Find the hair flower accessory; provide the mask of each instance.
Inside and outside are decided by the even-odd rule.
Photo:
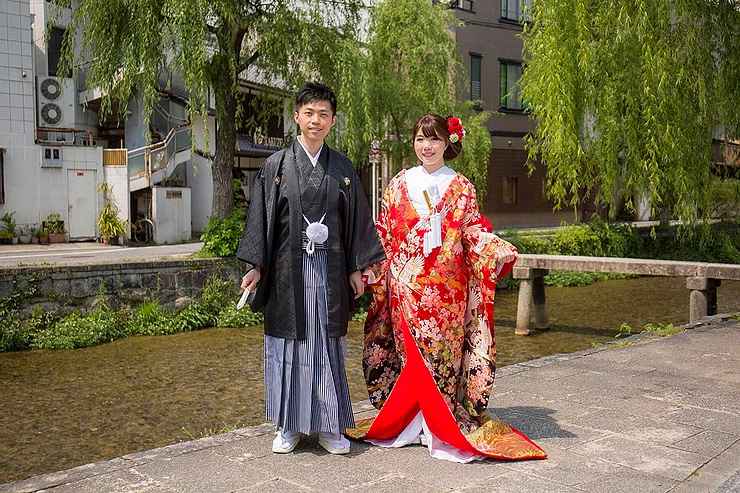
[[[457,143],[462,141],[466,133],[460,119],[456,117],[449,117],[447,120],[447,124],[449,135],[449,141],[453,143]]]

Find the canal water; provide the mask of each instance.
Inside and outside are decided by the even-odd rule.
[[[66,468],[263,422],[262,337],[260,328],[243,329],[213,329],[161,337],[135,337],[80,350],[0,353],[0,483]],[[551,354],[577,351],[612,339],[623,321],[637,328],[648,322],[686,322],[688,311],[688,292],[683,279],[642,278],[604,282],[585,287],[547,288],[547,302],[552,329],[527,337],[513,336],[517,292],[498,292],[496,306],[498,363],[499,367]],[[357,401],[367,399],[361,368],[362,325],[355,322],[350,326],[347,361],[352,400]],[[719,311],[740,312],[740,282],[725,282],[719,291]]]

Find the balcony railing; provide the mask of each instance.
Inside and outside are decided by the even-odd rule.
[[[128,164],[129,176],[132,177],[144,174],[148,175],[159,170],[164,169],[176,153],[189,149],[192,144],[192,132],[189,126],[171,129],[164,141],[139,148],[128,152]]]

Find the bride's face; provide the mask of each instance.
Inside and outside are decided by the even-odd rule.
[[[436,166],[444,163],[444,152],[446,148],[446,143],[443,139],[436,135],[428,137],[423,134],[421,130],[416,135],[414,139],[414,149],[417,156],[422,165],[429,166]]]

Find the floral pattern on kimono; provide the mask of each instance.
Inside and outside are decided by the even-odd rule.
[[[442,218],[442,245],[434,249],[425,257],[423,253],[423,237],[430,228],[428,215],[420,215],[410,201],[403,171],[391,181],[385,192],[376,226],[388,259],[374,267],[367,280],[374,296],[365,322],[363,366],[371,403],[380,410],[389,398],[407,362],[409,346],[404,343],[404,333],[409,333],[435,385],[461,432],[468,440],[485,435],[481,426],[495,427],[485,412],[494,380],[496,351],[493,318],[493,307],[497,280],[506,275],[513,266],[516,256],[515,247],[491,233],[491,225],[479,211],[474,186],[462,175],[456,175],[434,209]],[[520,458],[533,458],[543,451],[527,440]],[[363,425],[359,424],[355,437],[364,437]],[[484,455],[487,445],[476,449]]]

